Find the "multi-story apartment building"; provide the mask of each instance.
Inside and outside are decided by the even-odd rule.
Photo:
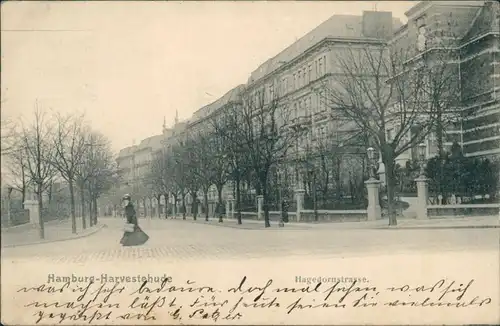
[[[125,148],[120,151],[116,160],[119,170],[121,185],[122,188],[136,192],[143,187],[145,179],[151,171],[151,163],[156,152],[161,151],[163,147],[163,135],[158,135],[142,140],[140,144]]]
[[[409,21],[404,25],[389,12],[366,11],[361,16],[335,15],[299,39],[287,48],[261,65],[251,73],[246,85],[241,85],[228,92],[220,99],[196,111],[190,121],[179,123],[177,118],[174,128],[164,128],[163,143],[166,147],[177,143],[188,135],[204,130],[208,126],[210,119],[230,106],[238,105],[244,99],[263,94],[265,98],[279,98],[281,107],[289,114],[288,125],[307,130],[289,155],[291,160],[302,155],[307,148],[328,137],[333,137],[339,147],[349,147],[348,139],[355,128],[355,123],[331,119],[331,110],[323,99],[322,84],[335,85],[335,81],[345,76],[336,61],[341,52],[347,49],[354,51],[368,47],[385,47],[405,49],[414,54],[409,61],[418,62],[432,59],[432,53],[442,48],[453,53],[449,63],[454,67],[460,88],[458,105],[454,108],[459,113],[455,123],[446,127],[444,144],[447,149],[454,141],[458,142],[468,156],[500,155],[500,126],[499,85],[500,71],[499,48],[499,1],[425,1],[417,4],[405,13]],[[141,145],[125,149],[120,152],[119,164],[127,180],[137,179],[138,171],[135,154]],[[294,184],[298,184],[299,176],[292,164],[286,164],[282,167]],[[437,154],[435,133],[427,138],[427,157]],[[409,150],[397,159],[404,161],[410,159],[416,155],[415,150]],[[338,166],[331,168],[346,171]],[[357,152],[359,148],[346,149]],[[390,140],[390,127],[387,131]]]
[[[304,36],[280,53],[262,64],[256,71],[252,72],[246,87],[246,93],[252,95],[262,93],[269,98],[279,97],[284,110],[289,112],[287,124],[293,128],[297,127],[306,130],[298,141],[290,156],[291,160],[303,154],[307,147],[315,147],[317,143],[328,137],[334,137],[340,147],[344,144],[349,147],[349,138],[355,124],[331,119],[331,110],[326,103],[325,96],[322,90],[325,84],[334,85],[339,76],[345,77],[344,73],[336,63],[337,56],[347,48],[359,50],[368,46],[379,47],[385,44],[402,24],[398,19],[394,19],[391,12],[364,12],[362,16],[340,15],[335,15]],[[288,165],[284,172],[287,179],[291,179],[294,184],[299,183],[300,174],[293,163]],[[339,168],[332,165],[332,169]],[[355,147],[349,150],[354,151]]]

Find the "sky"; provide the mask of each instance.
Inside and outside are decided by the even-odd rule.
[[[1,6],[1,78],[2,118],[30,120],[36,103],[42,108],[65,112],[84,113],[94,129],[98,130],[109,138],[115,151],[161,133],[164,117],[168,125],[173,125],[176,109],[181,120],[190,118],[193,112],[216,100],[237,85],[246,83],[250,73],[266,60],[274,56],[334,14],[347,14],[360,15],[366,10],[392,11],[394,16],[406,22],[404,13],[417,2],[409,1],[268,2],[87,2],[3,2]]]

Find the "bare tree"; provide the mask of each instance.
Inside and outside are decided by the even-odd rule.
[[[96,225],[98,222],[97,200],[105,193],[111,189],[114,185],[118,184],[119,177],[117,173],[117,168],[111,148],[109,140],[103,135],[94,131],[90,136],[86,144],[87,148],[89,175],[88,174],[87,184],[89,196],[90,207],[89,211],[90,221],[90,225]]]
[[[269,199],[268,180],[271,169],[276,165],[284,160],[289,149],[291,148],[302,132],[297,129],[291,128],[290,110],[286,110],[286,103],[279,98],[272,95],[266,97],[264,92],[258,92],[254,94],[250,94],[244,98],[241,112],[242,124],[240,129],[244,138],[244,147],[248,154],[250,164],[256,178],[257,193],[261,194],[264,200],[263,204],[265,221],[265,227],[270,227],[269,216]]]
[[[2,117],[1,123],[1,136],[0,140],[1,146],[1,155],[8,154],[15,150],[18,145],[17,143],[18,139],[18,134],[16,130],[17,126],[16,122],[11,119],[6,117]]]
[[[200,166],[197,160],[197,156],[195,152],[196,148],[196,143],[192,138],[188,138],[185,143],[186,157],[186,162],[185,162],[187,166],[186,171],[186,188],[192,199],[192,207],[193,219],[196,220],[198,213],[198,191],[201,189],[200,171],[199,172]]]
[[[240,128],[243,122],[239,110],[240,106],[232,106],[222,112],[218,118],[212,120],[213,128],[215,135],[224,145],[223,149],[225,153],[226,157],[225,159],[230,178],[234,181],[235,187],[235,208],[237,215],[238,224],[242,224],[241,207],[241,183],[247,173],[249,168],[248,161],[248,152],[246,151],[244,134],[241,132]]]
[[[444,62],[440,61],[433,65],[408,66],[410,55],[404,51],[393,51],[383,44],[377,45],[360,47],[352,46],[339,50],[334,61],[340,73],[335,80],[325,81],[320,91],[321,98],[332,111],[332,115],[339,119],[347,119],[355,123],[357,127],[369,135],[371,144],[381,153],[382,161],[385,165],[389,216],[389,225],[397,225],[397,220],[393,211],[394,191],[394,170],[396,158],[423,140],[435,126],[436,117],[441,107],[438,98],[445,102],[454,99],[448,92],[454,88],[449,75],[452,71]],[[448,90],[443,93],[429,87],[429,79],[441,83],[440,90]]]
[[[217,190],[217,200],[216,211],[218,215],[219,222],[223,222],[222,215],[222,191],[224,186],[228,182],[230,175],[230,168],[231,164],[230,160],[232,159],[231,154],[228,150],[229,146],[227,139],[213,130],[212,129],[208,135],[209,137],[210,155],[212,163],[210,167],[211,169],[211,179]]]
[[[157,216],[160,217],[161,215],[161,211],[160,206],[161,196],[169,192],[166,182],[165,177],[165,155],[163,151],[158,151],[160,152],[155,153],[151,163],[151,168],[150,172],[146,175],[146,181],[152,189],[153,195],[157,201]]]
[[[189,170],[197,174],[198,181],[204,197],[204,202],[205,220],[209,221],[208,204],[208,193],[213,182],[213,157],[214,155],[210,140],[208,133],[201,133],[201,132],[196,135],[191,135],[190,145],[191,143],[192,145],[191,153],[193,153],[192,157],[194,157],[193,164],[196,164],[196,167]]]
[[[34,122],[29,126],[23,126],[21,133],[21,141],[23,150],[25,155],[26,169],[28,177],[34,186],[34,191],[37,196],[38,204],[38,209],[40,229],[40,237],[42,240],[45,236],[44,230],[43,209],[43,200],[42,196],[44,192],[49,185],[56,172],[51,162],[52,162],[56,153],[53,146],[53,138],[52,127],[44,112],[36,105],[34,113]]]
[[[26,149],[19,142],[22,141],[22,135],[19,135],[17,141],[18,141],[16,148],[10,151],[6,155],[6,166],[10,173],[12,179],[10,182],[10,186],[15,190],[21,193],[22,204],[24,205],[24,200],[25,202],[27,188],[29,187],[31,181],[29,177],[27,166]]]
[[[73,115],[64,116],[60,114],[56,114],[57,125],[55,129],[55,135],[53,144],[56,154],[51,162],[61,175],[64,180],[68,183],[70,194],[71,216],[72,222],[72,232],[76,234],[76,220],[74,187],[78,171],[81,167],[86,149],[84,130],[83,116],[71,116]]]
[[[172,179],[174,187],[173,191],[175,212],[177,213],[177,202],[179,195],[182,203],[182,211],[183,219],[186,220],[186,206],[187,184],[187,174],[189,171],[189,167],[187,162],[188,156],[188,152],[185,146],[185,142],[182,141],[172,147],[171,153],[173,166],[172,173]]]

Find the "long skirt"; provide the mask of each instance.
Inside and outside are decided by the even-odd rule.
[[[124,234],[120,242],[123,246],[136,246],[141,245],[147,242],[149,238],[149,236],[137,225],[136,225],[133,232],[124,232]]]

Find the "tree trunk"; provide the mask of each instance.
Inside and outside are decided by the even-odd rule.
[[[172,218],[176,218],[177,216],[177,202],[178,196],[176,195],[173,196],[174,202],[173,207]]]
[[[149,214],[152,219],[154,217],[153,206],[153,197],[149,197],[148,200],[149,198],[150,209]]]
[[[73,182],[71,178],[69,178],[69,183],[70,199],[71,211],[72,229],[72,233],[75,234],[76,234],[76,217],[75,206],[74,187]]]
[[[88,212],[89,218],[89,225],[91,228],[94,224],[93,207],[93,202],[92,198],[89,198],[88,207],[89,205],[89,214]],[[83,220],[85,220],[85,217],[83,217]],[[84,204],[83,206],[85,206]]]
[[[183,220],[186,220],[186,208],[185,195],[184,193],[180,195],[182,195],[182,207],[183,213],[182,211]]]
[[[166,194],[164,194],[165,203],[164,207],[165,205],[164,215],[165,219],[168,219],[168,195]]]
[[[161,199],[161,195],[158,195],[156,198],[157,202],[157,206],[156,204],[157,210],[157,217],[160,218],[161,218],[161,208],[160,203]]]
[[[21,165],[22,181],[22,187],[21,191],[22,199],[21,206],[24,210],[24,205],[26,194],[26,180],[24,168],[24,165],[21,161]]]
[[[270,223],[269,209],[268,200],[268,192],[267,185],[264,185],[262,188],[263,200],[263,207],[264,213],[265,227],[267,228],[271,226]]]
[[[221,223],[223,222],[223,216],[222,212],[223,208],[222,197],[222,190],[223,186],[222,185],[218,185],[217,187],[218,197],[218,213],[217,211],[218,217],[218,222]]]
[[[335,159],[336,169],[335,181],[336,183],[336,198],[341,200],[342,196],[341,175],[341,160],[337,158]]]
[[[204,198],[205,214],[205,221],[209,221],[208,203],[208,189],[204,190]]]
[[[43,210],[42,191],[43,188],[41,184],[38,184],[37,187],[37,197],[38,203],[39,225],[40,239],[44,239],[45,237],[45,232],[44,234],[45,228],[44,230]]]
[[[240,186],[241,188],[241,182],[239,176],[237,176],[235,182],[236,180],[236,201],[235,201],[237,216],[238,224],[242,224],[241,204],[241,191]]]
[[[385,157],[384,161],[386,177],[387,193],[387,202],[388,202],[387,206],[389,222],[389,226],[397,226],[397,219],[396,215],[394,211],[394,165],[395,165],[394,161],[394,157],[392,149],[386,149],[384,157]]]
[[[313,191],[312,189],[313,195],[314,215],[316,223],[319,220],[317,203],[317,199],[316,182],[316,173],[314,173],[313,176]]]
[[[86,224],[85,209],[85,201],[84,188],[82,184],[79,188],[80,194],[81,209],[82,221],[82,227],[85,231],[86,228]],[[90,226],[92,226],[92,223],[90,223]],[[89,215],[90,218],[90,213]],[[88,211],[90,212],[90,210]]]
[[[94,224],[95,226],[98,222],[98,218],[97,203],[97,197],[93,197],[93,210]]]
[[[48,201],[49,207],[52,201],[53,187],[53,183],[51,182],[49,187],[48,188]]]
[[[192,200],[191,212],[193,215],[193,220],[197,220],[198,209],[197,192],[198,191],[192,190],[190,193]]]
[[[21,204],[23,209],[25,208],[24,206],[26,195],[26,187],[24,186],[21,192],[22,198],[22,202]]]
[[[142,199],[143,209],[144,217],[146,217],[148,212],[147,213],[146,203],[146,199],[144,196]]]

